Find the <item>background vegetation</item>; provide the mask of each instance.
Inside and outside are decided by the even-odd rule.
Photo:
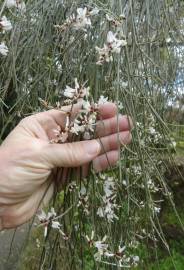
[[[183,73],[184,35],[183,29],[184,3],[179,0],[139,0],[69,1],[31,0],[26,2],[26,11],[22,12],[16,8],[8,9],[1,0],[1,13],[11,19],[13,29],[7,33],[0,33],[1,40],[5,40],[10,52],[6,57],[1,56],[0,79],[0,140],[2,141],[17,123],[24,117],[33,113],[44,110],[43,99],[50,106],[56,106],[57,101],[63,104],[63,91],[67,85],[73,85],[75,76],[82,83],[86,81],[95,102],[102,95],[117,103],[120,112],[131,116],[134,122],[133,139],[132,144],[121,152],[119,162],[116,168],[112,168],[104,175],[95,174],[92,169],[87,180],[77,179],[75,171],[71,171],[69,179],[78,185],[72,193],[68,188],[57,195],[51,204],[58,215],[73,207],[59,220],[65,233],[71,237],[65,242],[59,232],[50,227],[48,235],[44,240],[42,227],[38,228],[31,223],[26,243],[21,250],[17,268],[22,270],[45,269],[120,269],[119,258],[124,256],[132,270],[135,266],[133,262],[135,256],[139,257],[138,269],[183,269],[184,259],[183,260],[184,245],[183,241],[184,231],[183,197],[184,189],[183,179],[184,171],[184,87]],[[116,212],[118,218],[109,223],[107,218],[101,218],[96,214],[102,202],[104,180],[110,177],[114,180],[116,191],[116,204],[121,207]],[[98,57],[96,46],[101,48],[106,41],[108,31],[118,32],[119,37],[126,40],[127,45],[121,49],[121,54],[113,54],[113,61],[100,66],[96,64]],[[69,26],[63,31],[55,25],[62,26],[71,15],[76,13],[77,7],[98,8],[100,12],[91,18],[92,27],[77,30]],[[100,240],[106,235],[111,252],[116,252],[119,246],[126,246],[126,250],[120,257],[106,258],[102,257],[101,261],[95,261],[94,256],[97,250],[89,245],[85,235],[90,236],[93,230],[95,231],[95,241]],[[89,206],[89,216],[85,212],[85,207],[78,207],[81,187],[86,187]],[[114,19],[108,20],[106,15]],[[12,247],[16,244],[12,241]]]

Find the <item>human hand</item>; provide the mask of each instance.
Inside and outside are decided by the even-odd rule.
[[[34,215],[42,200],[42,204],[46,204],[53,195],[55,180],[64,182],[67,176],[66,172],[68,168],[82,166],[83,175],[86,176],[89,162],[92,161],[93,168],[97,172],[104,170],[111,165],[115,165],[118,159],[118,151],[120,143],[125,145],[131,142],[131,135],[130,130],[132,126],[131,121],[128,117],[120,115],[117,119],[117,107],[112,103],[107,103],[99,107],[100,120],[97,123],[96,131],[97,137],[100,137],[100,142],[96,139],[84,141],[60,144],[50,144],[49,141],[55,137],[54,130],[60,127],[65,128],[66,112],[71,110],[71,106],[62,107],[63,111],[55,110],[51,110],[33,115],[22,120],[4,141],[0,148],[0,229],[16,227],[26,222]],[[75,115],[78,109],[76,105],[73,111],[72,109],[72,114]],[[63,168],[63,175],[60,169],[56,171],[56,168]]]

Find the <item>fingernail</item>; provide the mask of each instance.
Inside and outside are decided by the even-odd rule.
[[[87,142],[86,143],[85,145],[86,151],[90,156],[96,156],[100,153],[101,147],[101,146],[97,140],[92,140]]]

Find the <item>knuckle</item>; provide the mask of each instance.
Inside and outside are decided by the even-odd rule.
[[[75,145],[71,143],[70,142],[67,146],[67,155],[70,163],[74,166],[79,166],[81,162],[81,156],[83,155],[81,155],[84,151],[83,152],[83,148],[82,148],[80,143],[76,143]]]

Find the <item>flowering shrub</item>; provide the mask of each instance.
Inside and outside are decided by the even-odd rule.
[[[67,171],[68,183],[58,191],[48,209],[38,209],[38,214],[34,221],[34,227],[43,229],[43,239],[37,239],[36,245],[38,249],[43,248],[39,261],[39,269],[53,269],[54,265],[59,265],[59,258],[66,249],[64,260],[68,267],[61,269],[87,269],[88,261],[92,264],[91,269],[133,268],[144,263],[141,257],[141,247],[147,244],[156,247],[158,241],[162,241],[168,250],[159,221],[159,217],[163,200],[168,199],[172,204],[172,195],[168,188],[164,178],[164,173],[167,168],[163,159],[164,154],[170,155],[175,148],[175,143],[171,137],[164,119],[164,112],[160,109],[167,105],[169,95],[165,89],[165,82],[175,79],[174,72],[169,76],[171,62],[162,59],[160,42],[167,38],[167,34],[161,35],[160,23],[168,23],[168,16],[162,17],[165,11],[165,1],[160,1],[159,6],[150,13],[145,8],[146,0],[141,7],[140,1],[118,1],[96,1],[88,3],[81,1],[30,1],[6,0],[2,8],[0,23],[0,52],[3,65],[1,69],[1,88],[3,92],[1,109],[7,121],[14,124],[21,118],[29,114],[54,108],[62,111],[62,106],[66,104],[71,106],[71,110],[76,104],[80,104],[80,110],[75,119],[71,119],[69,112],[66,116],[66,121],[64,130],[59,127],[52,131],[55,137],[49,143],[64,143],[68,141],[89,140],[95,137],[96,120],[100,117],[98,107],[102,104],[112,100],[117,104],[118,112],[130,115],[134,121],[133,139],[132,144],[119,150],[119,161],[116,167],[111,168],[105,173],[95,173],[91,166],[89,176],[83,179],[81,170],[71,169]],[[2,139],[7,134],[2,129]],[[145,16],[149,17],[146,25]],[[178,5],[178,1],[172,5]],[[162,69],[163,62],[165,70]]]

